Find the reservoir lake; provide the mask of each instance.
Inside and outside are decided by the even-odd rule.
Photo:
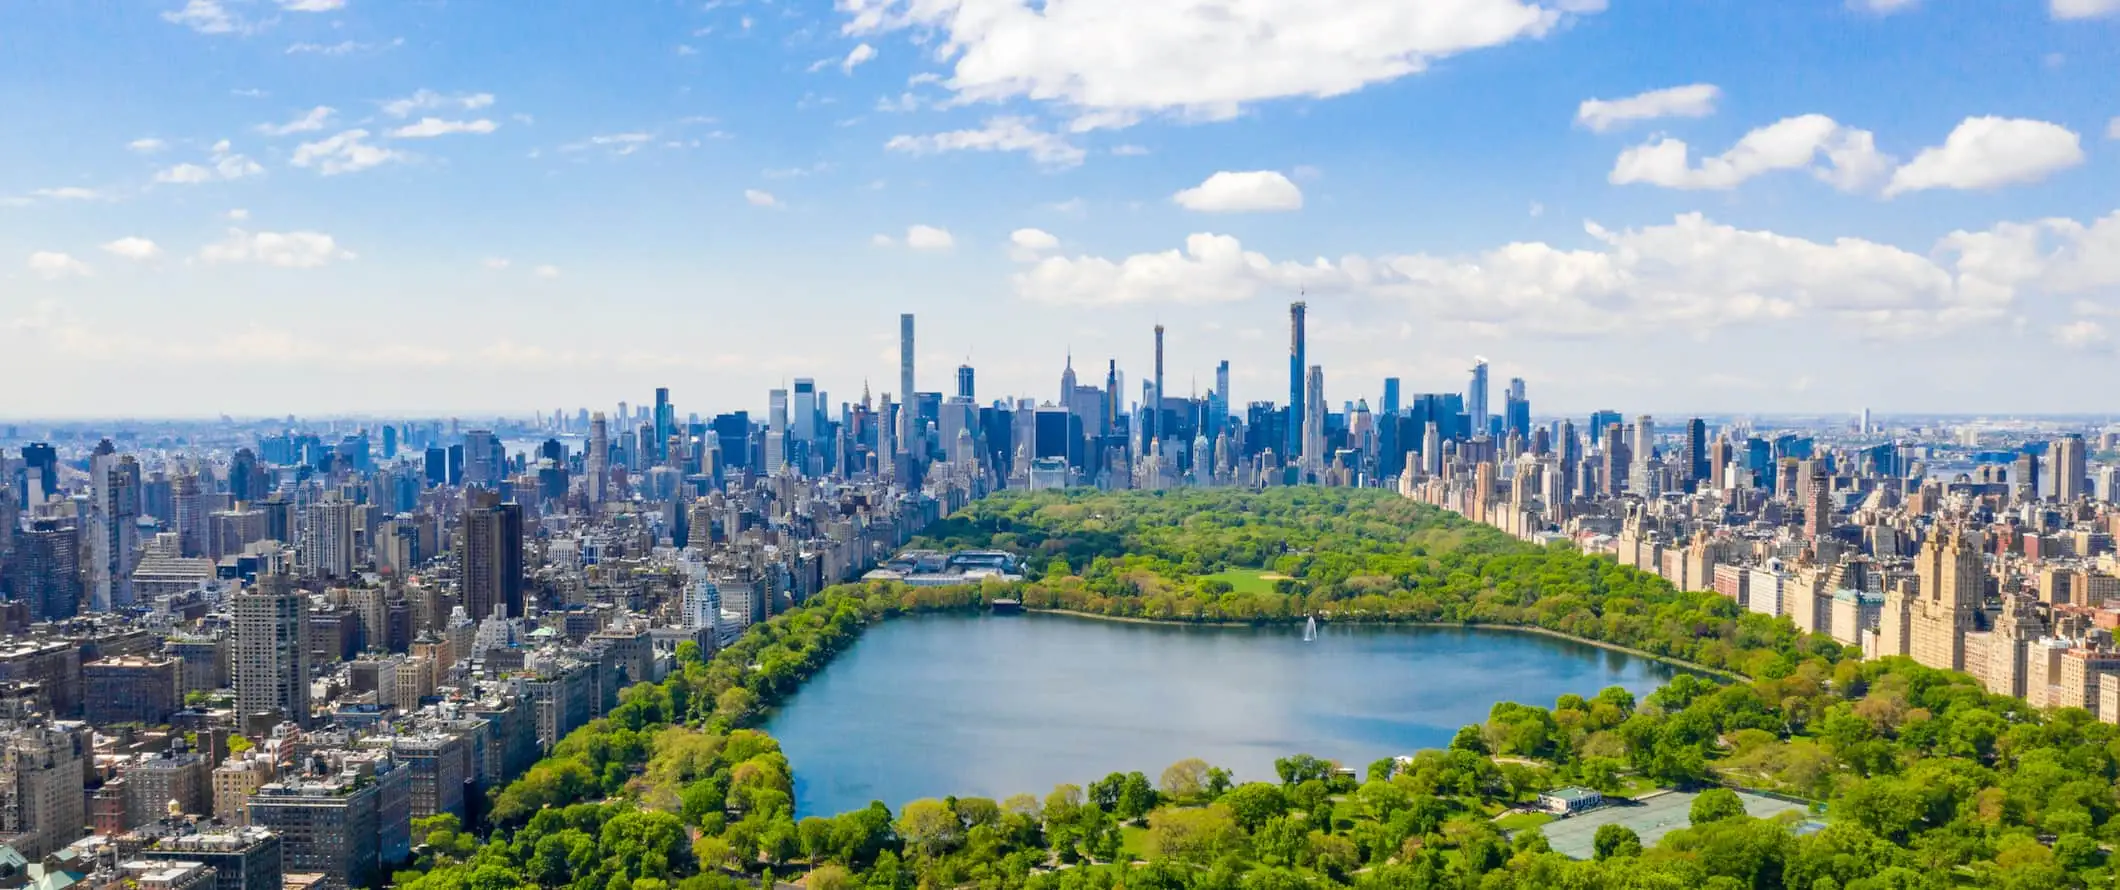
[[[1085,785],[1112,772],[1142,771],[1154,783],[1165,766],[1191,756],[1234,771],[1238,781],[1274,779],[1273,759],[1304,752],[1360,769],[1379,758],[1446,746],[1460,726],[1484,721],[1494,702],[1511,701],[1548,706],[1567,692],[1589,697],[1614,684],[1644,696],[1677,671],[1652,660],[1540,634],[1490,629],[1322,625],[1316,642],[1304,642],[1302,627],[1200,627],[1118,622],[1057,615],[926,615],[895,618],[875,626],[785,702],[764,728],[778,739],[794,770],[798,815],[831,815],[881,800],[895,811],[922,797],[1044,795],[1060,782]]]

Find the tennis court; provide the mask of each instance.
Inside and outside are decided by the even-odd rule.
[[[1641,800],[1609,799],[1606,805],[1580,815],[1551,822],[1540,828],[1553,850],[1576,859],[1592,859],[1595,831],[1604,824],[1621,824],[1635,830],[1645,847],[1654,846],[1666,833],[1688,827],[1690,806],[1697,792],[1671,791]],[[1803,805],[1738,791],[1747,814],[1759,818],[1769,818],[1783,812],[1805,810]]]

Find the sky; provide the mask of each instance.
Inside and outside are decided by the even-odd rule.
[[[1064,363],[1096,382],[1115,358],[1134,389],[1151,368],[1154,324],[1167,326],[1166,391],[1204,393],[1228,359],[1234,402],[1287,399],[1287,303],[1303,298],[1329,403],[1377,398],[1388,375],[1412,392],[1461,390],[1475,356],[1526,382],[1534,411],[2075,413],[2112,411],[2120,317],[2120,0],[594,0],[122,0],[11,0],[0,7],[0,414],[11,417],[530,412],[641,401],[668,385],[681,413],[765,408],[767,389],[809,376],[836,402],[897,390],[897,314],[918,315],[919,390],[952,390],[959,363],[977,368],[979,399],[1056,396]]]

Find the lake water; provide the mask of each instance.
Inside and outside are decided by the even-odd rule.
[[[801,815],[830,815],[881,800],[894,809],[921,797],[1043,795],[1059,782],[1086,784],[1113,771],[1142,771],[1154,782],[1165,766],[1191,756],[1233,770],[1239,780],[1273,779],[1273,759],[1305,752],[1361,769],[1378,758],[1447,745],[1459,727],[1484,720],[1494,702],[1508,700],[1550,706],[1562,693],[1589,695],[1614,684],[1644,695],[1672,676],[1673,669],[1654,661],[1542,635],[1496,630],[1407,627],[1321,627],[1318,641],[1305,643],[1300,627],[1220,628],[1134,624],[1050,615],[991,616],[931,615],[896,618],[874,627],[787,702],[765,727],[779,740],[796,773],[797,808]]]

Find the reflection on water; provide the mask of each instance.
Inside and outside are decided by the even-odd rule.
[[[1672,675],[1670,667],[1621,653],[1534,634],[1457,628],[1321,627],[1317,642],[1303,642],[1301,627],[1215,628],[1131,624],[1042,615],[1000,617],[921,616],[896,619],[878,626],[806,685],[768,724],[796,770],[797,807],[802,815],[836,813],[880,799],[895,809],[921,796],[1042,794],[1061,781],[1082,784],[1114,771],[1158,772],[1173,761],[1195,756],[1234,770],[1239,779],[1271,778],[1274,758],[1308,752],[1359,768],[1378,758],[1447,744],[1459,726],[1484,720],[1492,704],[1503,699],[1549,705],[1562,693],[1591,694],[1615,683],[1643,695]]]

